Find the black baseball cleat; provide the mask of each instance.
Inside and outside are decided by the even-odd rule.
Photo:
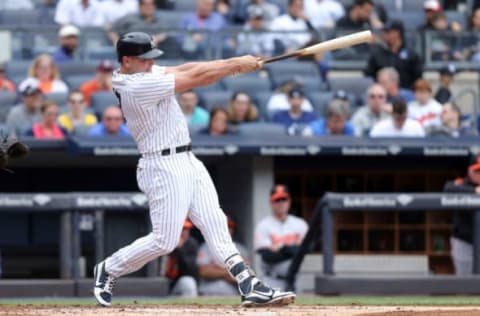
[[[290,304],[294,302],[296,297],[296,294],[292,292],[284,292],[276,289],[272,289],[271,287],[264,284],[259,280],[257,278],[253,278],[252,282],[253,286],[252,290],[248,294],[242,295],[241,300],[242,300],[241,305],[243,307],[275,306],[282,306]]]
[[[113,287],[115,286],[116,279],[108,274],[105,270],[105,261],[98,263],[94,268],[94,283],[95,281],[93,293],[95,298],[99,304],[106,307],[111,305]]]

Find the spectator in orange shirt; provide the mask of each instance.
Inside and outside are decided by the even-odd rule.
[[[15,85],[11,81],[6,78],[6,67],[4,63],[0,63],[0,91],[8,91],[13,93],[17,92],[16,91]]]
[[[81,85],[80,90],[84,96],[86,104],[90,106],[91,99],[91,95],[97,92],[104,91],[112,91],[112,79],[113,67],[114,69],[113,63],[109,60],[102,60],[98,65],[96,70],[96,74],[94,78],[86,82]]]
[[[37,82],[40,89],[43,94],[54,93],[68,93],[68,88],[64,81],[61,80],[59,71],[56,65],[53,60],[52,56],[48,54],[42,54],[37,56],[28,71],[28,77],[20,84],[34,84],[34,82]]]

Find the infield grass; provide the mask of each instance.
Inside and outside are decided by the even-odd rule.
[[[296,299],[296,304],[301,305],[333,305],[340,306],[359,305],[372,306],[376,305],[383,306],[480,306],[480,297],[476,296],[326,296],[313,296],[301,295]],[[236,297],[203,297],[187,299],[179,298],[149,298],[141,297],[139,298],[115,298],[113,306],[124,305],[160,305],[164,304],[169,305],[193,305],[197,304],[206,305],[238,305],[241,301]],[[27,304],[49,306],[47,305],[68,306],[78,305],[87,306],[96,304],[93,298],[61,298],[51,297],[34,299],[29,298],[21,299],[0,299],[0,305],[25,305]]]

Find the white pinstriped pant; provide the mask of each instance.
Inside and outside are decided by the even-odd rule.
[[[168,254],[177,247],[184,221],[188,215],[190,219],[202,233],[215,258],[220,262],[224,262],[229,257],[238,252],[232,240],[228,230],[226,217],[219,205],[218,196],[213,183],[204,165],[196,158],[191,151],[167,156],[153,155],[146,155],[140,159],[137,171],[137,179],[139,187],[147,196],[149,203],[152,226],[152,233],[138,239],[131,244],[119,250],[106,259],[106,271],[113,276],[117,277],[137,271],[150,261],[162,255]]]

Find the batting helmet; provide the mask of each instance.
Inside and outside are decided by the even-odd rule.
[[[121,62],[123,56],[133,56],[145,59],[154,59],[159,57],[163,55],[163,51],[159,50],[154,43],[153,38],[149,34],[142,32],[131,32],[125,34],[121,36],[117,42],[116,47],[118,61]]]

